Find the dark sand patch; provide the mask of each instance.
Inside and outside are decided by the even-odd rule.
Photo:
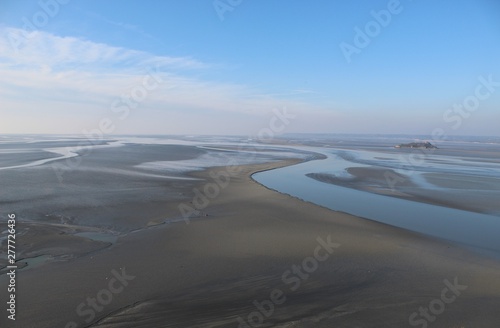
[[[423,175],[426,180],[430,183],[434,185],[442,188],[464,190],[473,190],[496,191],[500,191],[500,179],[492,177],[484,177],[468,175],[450,174],[428,173],[424,173]]]

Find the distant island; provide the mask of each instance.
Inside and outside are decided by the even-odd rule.
[[[419,148],[431,149],[435,149],[439,148],[429,142],[413,142],[411,143],[396,145],[395,148]]]

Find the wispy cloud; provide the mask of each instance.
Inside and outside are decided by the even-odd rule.
[[[122,70],[156,63],[169,68],[198,69],[208,66],[192,58],[180,57],[154,56],[145,52],[117,47],[72,37],[61,37],[45,32],[37,31],[32,33],[19,52],[15,52],[9,40],[11,36],[16,35],[22,37],[23,33],[22,29],[8,28],[2,28],[1,33],[4,37],[0,39],[0,57],[4,63],[25,67],[47,65],[63,69],[69,66],[79,66],[86,65],[91,68],[100,68],[107,67],[111,69],[121,68]]]
[[[140,51],[112,46],[72,37],[61,37],[45,32],[35,32],[18,53],[13,51],[7,37],[0,38],[0,97],[13,108],[30,112],[34,102],[50,116],[52,110],[74,108],[83,111],[87,108],[94,113],[96,108],[107,108],[113,100],[128,92],[140,83],[149,70],[154,70],[161,78],[162,82],[160,87],[149,95],[141,106],[146,108],[143,113],[182,111],[185,118],[191,111],[194,120],[198,112],[223,112],[241,115],[262,116],[277,107],[287,107],[310,116],[314,113],[326,117],[333,117],[332,113],[324,109],[315,107],[302,102],[293,97],[267,95],[263,92],[244,85],[203,80],[193,77],[193,71],[216,69],[211,65],[189,57],[172,57],[155,55]],[[2,28],[0,32],[3,36],[23,31],[12,28]],[[306,90],[295,90],[292,94],[305,94],[311,92]],[[9,116],[5,109],[1,109],[4,121]]]
[[[113,26],[127,30],[138,34],[145,38],[152,39],[158,41],[158,39],[141,29],[139,26],[128,23],[120,22],[112,20],[98,13],[91,11],[84,11],[84,14],[87,15],[96,20],[98,20]]]

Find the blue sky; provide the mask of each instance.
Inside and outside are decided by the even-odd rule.
[[[268,125],[277,108],[296,115],[283,132],[430,134],[437,127],[449,134],[476,135],[499,135],[500,105],[500,79],[500,3],[494,0],[444,1],[418,0],[297,1],[231,0],[103,1],[95,0],[53,0],[31,1],[2,0],[0,4],[0,89],[1,108],[0,133],[80,133],[98,128],[102,119],[110,119],[115,127],[111,133],[126,134],[255,134]],[[360,29],[370,43],[362,47],[354,41]],[[478,88],[489,93],[475,104],[473,99]],[[341,45],[358,46],[356,52],[346,56]],[[480,78],[493,81],[493,88],[480,87]],[[466,99],[475,106],[461,111],[457,109]],[[127,115],[118,115],[122,106],[128,106]],[[143,84],[145,79],[150,87],[145,91]],[[374,12],[384,19],[377,22]],[[132,100],[126,105],[123,96]]]

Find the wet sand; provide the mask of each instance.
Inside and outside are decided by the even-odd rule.
[[[99,241],[88,241],[78,254],[69,239],[59,239],[56,246],[47,241],[46,249],[65,247],[76,254],[72,258],[49,262],[34,269],[18,272],[18,311],[15,327],[202,327],[381,327],[421,326],[426,320],[439,327],[494,327],[500,320],[500,294],[499,263],[444,242],[400,229],[329,210],[270,190],[254,182],[249,176],[254,172],[294,163],[294,160],[276,163],[243,166],[240,171],[203,210],[204,215],[189,221],[158,225],[122,235],[115,243],[109,244]],[[210,182],[225,168],[214,168],[192,175]],[[411,326],[408,319],[421,308],[435,307],[428,320],[417,314]],[[39,243],[46,233],[39,233],[23,239],[24,243]],[[156,216],[144,205],[140,210],[141,221]],[[187,196],[186,205],[195,196],[190,186],[182,192]],[[467,285],[446,293],[441,292],[450,284]],[[98,297],[107,304],[99,303],[93,309],[88,302]],[[1,327],[14,327],[3,315],[0,319]],[[179,220],[179,214],[166,210],[166,217]],[[179,204],[179,200],[166,201],[172,210]],[[268,304],[259,316],[257,305]],[[5,286],[6,276],[0,275],[0,285]],[[203,190],[207,182],[199,182],[198,189]],[[120,286],[116,279],[117,274],[123,278]],[[269,300],[277,301],[270,311]],[[69,234],[59,229],[61,236]]]

